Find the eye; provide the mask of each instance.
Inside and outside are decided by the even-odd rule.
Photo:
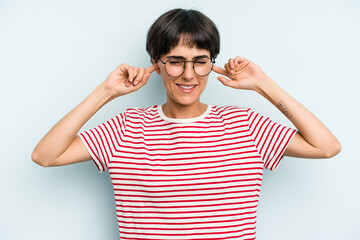
[[[172,65],[179,66],[177,65],[181,65],[182,67],[183,63],[182,61],[174,60],[170,60],[168,63]]]
[[[203,66],[207,66],[210,62],[209,63],[208,59],[199,59],[194,61],[194,66],[202,67]]]

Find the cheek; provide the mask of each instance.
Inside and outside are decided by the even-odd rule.
[[[163,64],[159,65],[159,70],[158,68],[159,73],[162,77],[166,76],[166,73],[165,68]]]
[[[208,79],[203,79],[201,85],[202,85],[202,89],[205,89],[206,85],[207,85]]]
[[[162,78],[163,85],[165,89],[166,92],[168,93],[172,91],[173,87],[173,85],[171,81],[164,76]]]

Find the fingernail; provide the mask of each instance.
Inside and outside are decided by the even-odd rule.
[[[138,81],[134,81],[134,85],[137,85],[138,83]]]

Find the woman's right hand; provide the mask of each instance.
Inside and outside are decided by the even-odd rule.
[[[56,166],[65,165],[90,160],[91,156],[78,136],[76,135],[84,124],[108,101],[120,96],[137,90],[142,87],[146,83],[152,72],[156,70],[156,64],[147,68],[137,68],[122,64],[110,74],[107,79],[93,91],[90,95],[63,118],[45,135],[35,148],[32,154],[32,160],[42,166]]]
[[[132,92],[136,91],[146,84],[152,72],[153,72],[158,68],[154,65],[144,68],[133,67],[126,64],[122,64],[114,70],[107,78],[103,83],[104,86],[111,96],[112,99]]]

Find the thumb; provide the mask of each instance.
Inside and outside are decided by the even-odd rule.
[[[216,78],[223,84],[223,85],[234,88],[238,88],[238,85],[236,81],[232,80],[229,79],[222,76],[220,76]]]

